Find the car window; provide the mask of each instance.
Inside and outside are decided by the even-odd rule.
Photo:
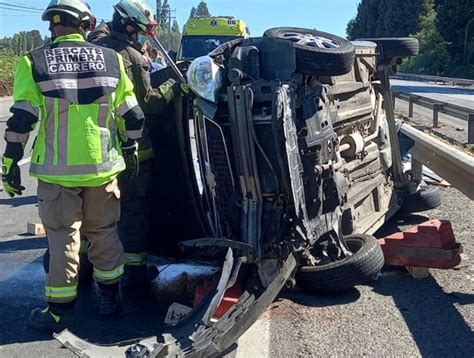
[[[220,45],[234,39],[238,37],[234,36],[216,36],[212,37],[208,36],[184,36],[182,41],[179,58],[185,60],[191,60],[201,56],[204,56],[211,52]]]

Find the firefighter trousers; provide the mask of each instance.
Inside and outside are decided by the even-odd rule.
[[[139,172],[136,177],[129,179],[124,176],[119,176],[119,184],[121,195],[121,217],[118,230],[120,239],[123,245],[125,253],[125,265],[130,266],[144,266],[147,262],[148,240],[148,235],[150,223],[150,214],[152,194],[152,181],[153,160],[148,160],[140,163]]]
[[[38,198],[39,214],[47,234],[50,254],[49,271],[46,276],[45,291],[45,298],[47,302],[62,303],[74,301],[77,295],[77,289],[81,232],[86,236],[89,242],[88,255],[93,267],[94,277],[97,282],[108,284],[115,284],[123,274],[123,265],[124,259],[123,248],[118,237],[117,228],[117,223],[120,217],[120,193],[116,180],[99,187],[83,187],[69,188],[38,180]]]

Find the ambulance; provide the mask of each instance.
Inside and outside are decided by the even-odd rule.
[[[185,25],[183,31],[183,35],[177,57],[177,61],[191,61],[198,57],[206,55],[211,52],[221,44],[237,38],[248,38],[250,33],[244,21],[230,16],[214,16],[210,17],[204,17],[190,18]]]

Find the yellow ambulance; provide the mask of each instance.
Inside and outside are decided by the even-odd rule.
[[[228,16],[213,16],[211,17],[202,17],[190,18],[186,23],[183,30],[183,35],[177,57],[177,61],[191,61],[198,57],[206,55],[211,52],[222,43],[238,38],[246,38],[250,36],[247,26],[243,20]]]

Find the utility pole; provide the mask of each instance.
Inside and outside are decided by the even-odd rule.
[[[173,16],[173,13],[176,13],[177,9],[171,9],[169,4],[166,2],[164,6],[161,5],[161,0],[156,0],[157,21],[158,21],[160,29],[164,30],[163,25],[161,22],[163,12],[166,12],[166,18],[168,22],[167,30],[168,32],[167,36],[163,37],[162,35],[161,40],[164,41],[167,46],[169,51],[171,45],[171,35],[172,23],[176,18],[176,16]]]
[[[176,13],[176,9],[168,9],[168,21],[169,31],[171,34],[172,23],[176,18],[176,16],[172,16],[172,13]]]

